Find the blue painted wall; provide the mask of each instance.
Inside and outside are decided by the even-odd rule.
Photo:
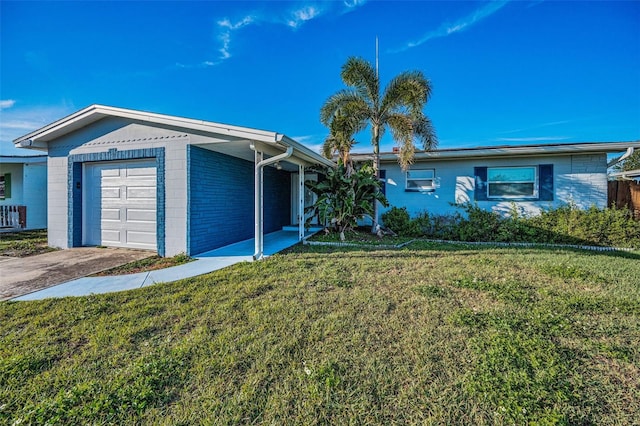
[[[290,225],[291,207],[291,174],[285,171],[275,169],[272,167],[265,167],[263,176],[264,182],[263,186],[264,198],[264,234],[280,230],[284,226]]]
[[[193,255],[254,237],[254,163],[190,145],[188,155],[188,254]],[[280,229],[289,222],[290,208],[290,173],[267,167],[264,174],[264,232],[268,233]]]

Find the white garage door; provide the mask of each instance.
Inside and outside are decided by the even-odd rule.
[[[83,197],[84,201],[83,222],[83,244],[88,245],[98,245],[156,250],[156,167],[154,161],[114,161],[102,163],[85,163],[84,171]]]

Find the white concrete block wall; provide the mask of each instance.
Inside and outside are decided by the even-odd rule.
[[[167,225],[165,228],[165,256],[173,256],[180,253],[186,253],[187,249],[187,160],[187,145],[189,141],[188,137],[179,140],[167,142],[165,146],[165,222]]]
[[[48,205],[47,212],[48,243],[50,247],[64,248],[68,248],[68,189],[67,180],[68,170],[67,168],[68,162],[66,157],[49,157],[47,164],[47,201]]]
[[[579,208],[588,208],[594,205],[599,208],[603,208],[607,207],[607,178],[606,174],[607,164],[606,154],[592,154],[588,155],[575,155],[571,157],[571,170],[570,177],[572,184],[572,199]]]
[[[414,216],[425,211],[438,214],[449,214],[461,211],[452,205],[456,203],[474,202],[475,183],[474,178],[474,167],[525,166],[535,166],[541,164],[554,164],[554,201],[520,201],[515,203],[522,213],[531,214],[538,214],[542,209],[556,207],[566,203],[573,202],[582,208],[587,208],[594,204],[599,207],[605,207],[607,199],[606,154],[588,155],[567,155],[512,158],[495,158],[460,160],[439,160],[418,162],[410,167],[414,169],[435,169],[435,176],[439,179],[440,187],[433,192],[405,192],[406,176],[397,163],[384,162],[380,168],[386,170],[387,183],[386,188],[387,198],[392,206],[406,207],[410,214]],[[477,201],[480,207],[507,214],[514,204],[509,201]]]

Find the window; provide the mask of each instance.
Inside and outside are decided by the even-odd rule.
[[[11,198],[11,173],[7,173],[3,175],[0,175],[0,199],[4,199]]]
[[[487,172],[488,194],[488,198],[537,198],[537,183],[536,175],[537,167],[500,167],[498,168],[488,168]]]
[[[406,191],[434,191],[436,187],[435,169],[417,169],[415,170],[410,170],[406,172]]]

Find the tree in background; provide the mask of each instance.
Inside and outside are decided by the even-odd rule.
[[[323,124],[329,126],[337,115],[347,115],[356,121],[358,130],[370,127],[372,134],[371,142],[374,156],[373,167],[374,175],[379,178],[379,149],[380,141],[386,130],[390,130],[394,140],[399,146],[398,160],[402,168],[406,170],[413,160],[415,151],[414,141],[418,141],[425,150],[430,150],[436,147],[437,139],[430,119],[424,114],[423,110],[431,94],[431,85],[421,71],[405,71],[393,78],[381,93],[380,88],[380,80],[377,72],[371,64],[362,58],[350,57],[342,67],[341,77],[347,88],[341,90],[329,97],[321,108],[320,117]],[[372,231],[375,232],[378,224],[378,206],[374,202],[373,223]]]
[[[639,170],[640,168],[640,149],[635,149],[637,150],[634,150],[633,154],[624,160],[622,164],[622,170],[620,171],[626,171]]]
[[[353,165],[350,156],[352,146],[357,143],[353,137],[361,128],[360,124],[355,120],[353,116],[346,114],[341,111],[337,111],[332,118],[329,124],[330,132],[323,144],[322,153],[325,158],[332,159],[336,153],[340,160],[345,167],[345,173],[350,176],[353,170]]]

